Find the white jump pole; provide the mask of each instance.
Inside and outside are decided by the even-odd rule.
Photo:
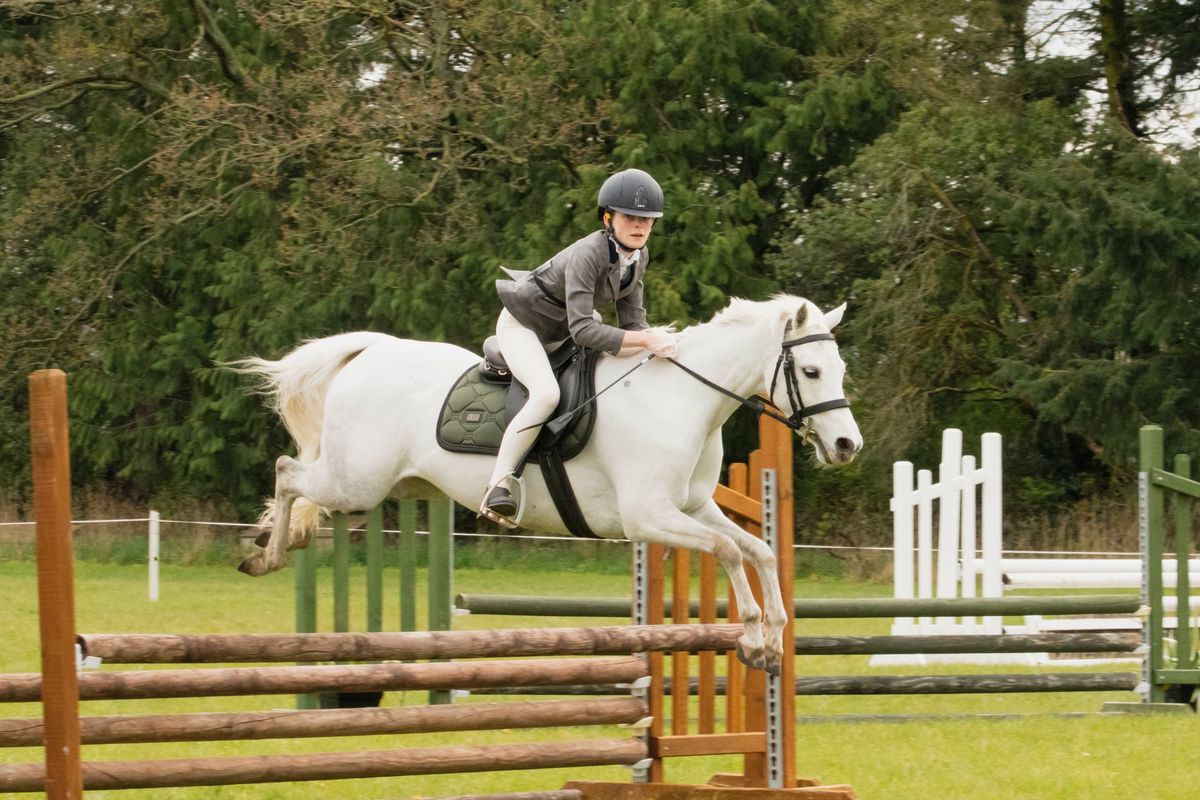
[[[901,461],[893,464],[893,498],[891,502],[893,518],[894,560],[894,597],[898,599],[915,599],[913,504],[913,466],[911,462]],[[911,617],[903,620],[896,620],[903,626],[914,626],[916,619]]]
[[[982,596],[986,598],[1000,598],[1003,594],[1003,588],[1001,567],[1002,551],[1002,445],[1000,433],[984,433],[981,439],[981,468],[983,475],[981,498],[981,533],[982,555],[984,563],[982,574]],[[984,624],[995,628],[995,632],[999,633],[1003,622],[1002,617],[985,617]]]
[[[962,467],[962,430],[952,428],[943,430],[942,443],[942,456],[938,471],[939,498],[938,545],[936,588],[938,598],[951,599],[958,597],[958,565],[961,546],[960,527],[960,500],[962,492],[958,480]],[[936,618],[939,625],[952,625],[956,620],[948,615]]]
[[[148,541],[149,601],[157,601],[159,597],[159,572],[160,550],[160,516],[159,512],[151,510],[149,514]]]
[[[931,489],[933,483],[931,470],[919,470],[917,474],[917,582],[918,598],[933,598],[933,543],[932,502]],[[929,617],[921,617],[918,624],[927,625],[933,620]]]

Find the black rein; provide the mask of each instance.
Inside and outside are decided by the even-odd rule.
[[[830,333],[817,333],[791,340],[784,340],[776,364],[768,398],[744,398],[726,389],[672,358],[665,358],[670,362],[703,384],[751,409],[758,415],[765,415],[785,425],[793,430],[799,430],[805,426],[804,419],[829,410],[851,407],[849,401],[843,397],[808,406],[803,403],[794,369],[793,347],[816,341],[834,341],[835,337]],[[788,399],[793,408],[793,414],[785,417],[773,399],[781,368],[784,372]]]

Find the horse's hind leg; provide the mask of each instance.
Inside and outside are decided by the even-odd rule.
[[[724,532],[671,506],[665,501],[653,510],[641,509],[635,513],[622,515],[627,519],[636,520],[625,532],[630,541],[643,541],[711,553],[716,557],[727,574],[736,598],[744,629],[737,646],[738,658],[749,666],[778,674],[779,660],[765,646],[761,621],[761,611],[753,595],[743,564],[743,553],[740,547]]]
[[[276,491],[274,500],[272,525],[264,544],[261,536],[255,541],[261,548],[245,558],[238,567],[239,571],[254,576],[260,576],[282,568],[286,563],[286,553],[289,548],[291,535],[290,530],[293,504],[301,496],[295,487],[296,472],[305,466],[289,456],[281,456],[276,463]]]

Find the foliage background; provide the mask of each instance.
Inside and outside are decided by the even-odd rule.
[[[869,448],[850,471],[830,476],[801,465],[800,503],[811,538],[879,539],[893,460],[935,464],[941,428],[1005,435],[1008,512],[1031,518],[1128,496],[1139,424],[1163,423],[1175,450],[1200,446],[1196,322],[1200,168],[1187,112],[1200,59],[1200,26],[1193,3],[1157,0],[1055,2],[938,0],[697,0],[660,3],[526,0],[135,0],[121,3],[3,1],[0,18],[0,491],[20,509],[28,494],[25,374],[52,365],[70,373],[75,482],[118,498],[168,509],[200,500],[244,516],[270,487],[270,462],[288,445],[282,429],[218,362],[251,354],[277,356],[302,339],[362,328],[477,346],[499,311],[492,286],[499,264],[533,266],[593,226],[592,202],[602,178],[617,167],[640,166],[663,179],[669,212],[657,234],[647,295],[656,321],[702,321],[733,297],[798,292],[827,307],[848,299],[852,309],[839,335],[853,378],[852,393]],[[729,453],[738,458],[752,445],[752,421],[738,418],[728,428]]]

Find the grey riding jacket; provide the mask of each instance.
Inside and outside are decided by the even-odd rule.
[[[521,324],[535,332],[542,342],[548,343],[572,339],[576,344],[614,354],[620,350],[625,331],[648,329],[643,302],[643,276],[649,260],[649,252],[644,246],[634,267],[635,272],[625,288],[621,288],[621,267],[616,248],[602,229],[579,239],[533,271],[504,270],[514,278],[496,280],[497,291],[504,306]],[[603,324],[593,316],[593,311],[615,301],[617,326]]]

